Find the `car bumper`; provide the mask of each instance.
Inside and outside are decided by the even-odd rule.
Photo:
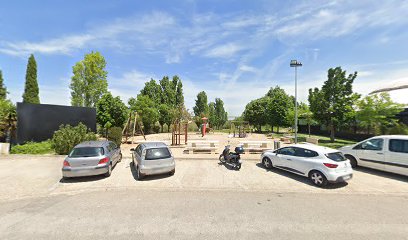
[[[353,175],[352,171],[348,172],[340,173],[330,174],[327,178],[327,180],[331,183],[345,182],[351,180],[353,176]]]
[[[62,173],[63,177],[74,177],[91,176],[105,174],[108,170],[109,164],[106,164],[108,165],[93,167],[82,167],[78,168],[66,167],[62,168]]]
[[[153,175],[166,173],[171,172],[175,170],[175,164],[167,166],[153,167],[141,167],[140,169],[140,173],[144,175]]]

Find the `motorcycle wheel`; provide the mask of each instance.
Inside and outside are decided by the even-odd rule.
[[[241,164],[238,164],[235,166],[236,170],[240,170],[241,168]]]
[[[219,161],[222,163],[225,163],[224,157],[222,153],[219,157]]]

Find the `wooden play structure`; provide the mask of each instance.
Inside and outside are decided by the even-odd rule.
[[[247,137],[250,130],[249,122],[247,121],[231,121],[230,130],[229,134],[231,135],[232,133],[233,137],[245,138]]]
[[[177,121],[173,123],[172,128],[172,140],[171,145],[174,146],[179,146],[177,145],[185,144],[186,146],[188,139],[188,126],[189,122],[187,121]],[[182,142],[181,140],[183,140],[183,143]]]
[[[129,115],[128,119],[122,131],[122,136],[126,139],[122,142],[124,143],[128,143],[128,140],[130,137],[131,141],[130,143],[133,144],[134,142],[134,137],[137,136],[143,136],[146,141],[146,138],[143,131],[142,125],[136,120],[138,120],[138,116],[137,112],[130,112]]]

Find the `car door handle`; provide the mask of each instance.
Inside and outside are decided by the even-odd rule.
[[[376,153],[379,155],[383,155],[383,153]]]

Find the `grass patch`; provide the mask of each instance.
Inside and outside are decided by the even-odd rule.
[[[33,142],[28,142],[22,145],[16,145],[11,147],[10,153],[13,154],[55,154],[55,153],[51,146],[51,142],[48,140],[49,141],[37,142],[39,143]]]
[[[319,139],[319,145],[322,146],[337,149],[344,146],[349,145],[355,144],[357,142],[355,141],[342,139],[340,138],[335,138],[335,142],[330,142],[330,137],[318,135],[311,135],[310,137],[315,138]],[[298,133],[298,142],[306,142],[306,137],[309,137],[309,135],[307,134]],[[294,136],[294,134],[274,133],[273,132],[273,137],[276,138],[282,137],[287,135]]]

